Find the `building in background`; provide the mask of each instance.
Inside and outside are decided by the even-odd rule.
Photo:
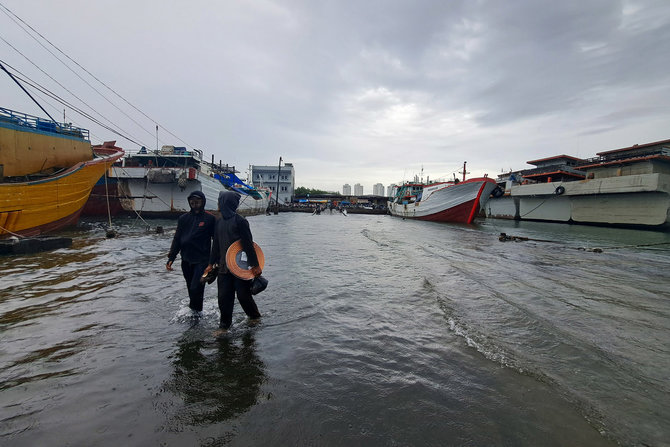
[[[342,194],[345,196],[350,196],[351,194],[351,186],[348,184],[344,184],[342,188]]]
[[[373,195],[382,196],[384,196],[384,185],[380,183],[376,183],[378,184],[373,185]]]
[[[362,185],[358,183],[354,185],[354,195],[357,196],[362,196],[364,193],[364,189]]]
[[[389,197],[393,197],[394,193],[394,188],[398,185],[394,184],[390,184],[387,188],[387,192],[386,196]]]
[[[254,187],[266,187],[272,190],[272,204],[278,196],[280,204],[291,203],[295,188],[295,175],[294,168],[292,163],[284,163],[280,170],[277,164],[273,166],[259,165],[251,165],[251,181]],[[277,194],[277,186],[279,186],[279,190]]]

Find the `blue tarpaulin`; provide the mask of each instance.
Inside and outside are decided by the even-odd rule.
[[[235,184],[241,185],[245,187],[250,189],[254,189],[254,188],[246,184],[241,180],[234,174],[230,173],[231,174],[226,174],[222,175],[216,174],[213,176],[223,184],[230,187],[234,187]]]

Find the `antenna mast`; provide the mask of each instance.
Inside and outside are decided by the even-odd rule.
[[[467,162],[465,161],[464,160],[462,175],[463,173],[463,181],[467,180],[466,179],[466,174],[469,174],[469,172],[466,172],[466,166]]]

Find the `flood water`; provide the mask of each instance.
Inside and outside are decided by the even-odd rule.
[[[191,314],[181,272],[165,272],[164,264],[177,221],[152,221],[116,220],[118,238],[105,239],[106,222],[88,222],[65,234],[75,239],[73,247],[34,255],[0,257],[0,444],[15,446],[58,445],[84,446],[283,445],[306,446],[670,446],[670,233],[484,219],[471,226],[419,222],[386,216],[285,213],[249,218],[254,238],[264,250],[269,287],[256,299],[263,318],[259,325],[250,325],[237,302],[232,330],[222,338],[212,336],[218,322],[215,284],[207,287],[205,308],[199,318]],[[499,232],[538,240],[499,242]],[[163,235],[153,231],[158,224],[166,229]]]

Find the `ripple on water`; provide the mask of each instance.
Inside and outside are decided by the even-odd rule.
[[[232,330],[223,337],[212,337],[219,318],[215,287],[207,286],[204,311],[193,316],[180,271],[166,272],[163,263],[174,231],[175,221],[157,221],[167,229],[163,235],[147,232],[132,220],[119,220],[119,238],[106,239],[102,223],[78,230],[73,248],[40,255],[0,259],[3,275],[0,322],[3,333],[0,362],[4,417],[0,438],[15,445],[67,444],[117,445],[122,437],[137,445],[166,444],[197,445],[272,445],[283,439],[298,445],[610,445],[610,436],[623,444],[662,445],[669,427],[663,416],[668,394],[666,375],[670,360],[666,342],[670,319],[665,280],[657,274],[670,266],[668,252],[624,248],[595,253],[576,250],[579,245],[621,246],[638,236],[641,242],[660,241],[669,236],[575,228],[489,222],[475,226],[443,225],[378,216],[285,214],[249,218],[255,239],[264,248],[269,288],[255,298],[263,317],[260,324],[250,325],[237,303]],[[496,236],[502,231],[561,243],[500,243]]]

